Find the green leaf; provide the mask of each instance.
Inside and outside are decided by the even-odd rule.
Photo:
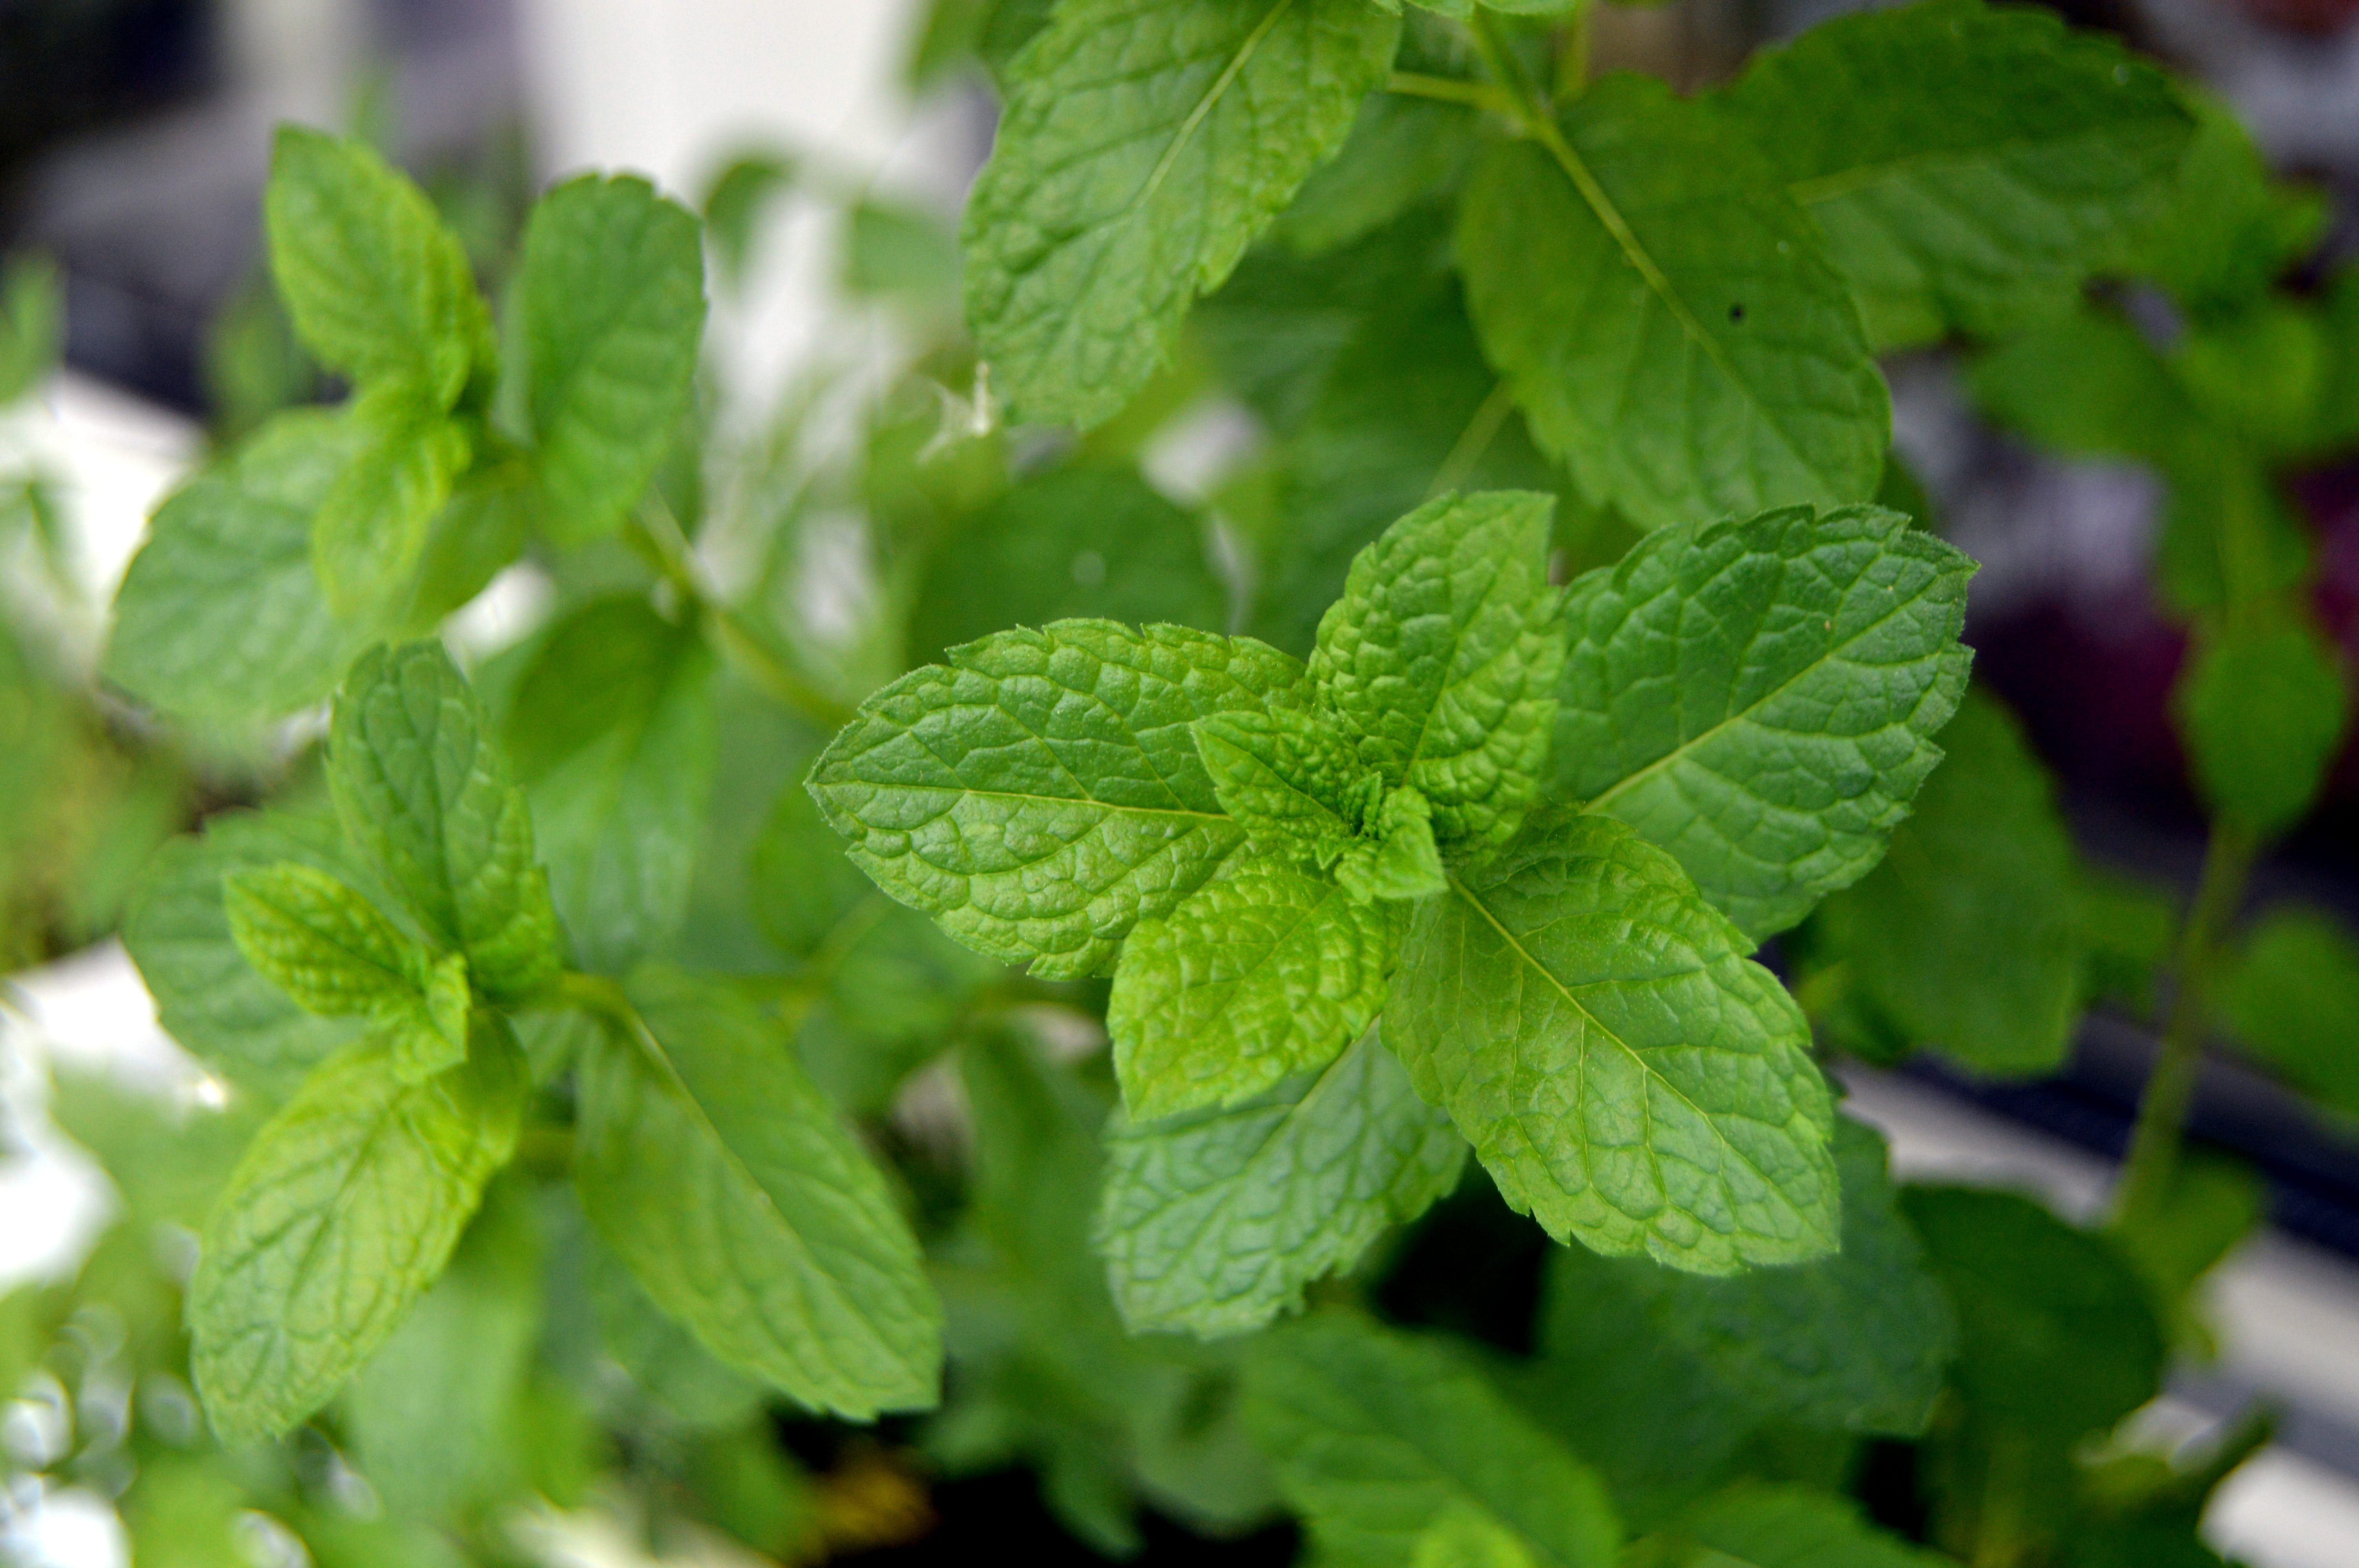
[[[527,395],[538,472],[548,499],[546,524],[559,543],[576,544],[610,533],[649,486],[692,392],[706,310],[700,223],[685,208],[662,198],[641,178],[585,175],[559,185],[536,202],[525,235],[516,286]]]
[[[1193,727],[1198,755],[1212,783],[1218,806],[1256,838],[1259,853],[1288,856],[1323,869],[1332,867],[1374,817],[1383,788],[1383,779],[1363,762],[1351,740],[1322,713],[1285,711],[1218,714],[1197,720]]]
[[[250,965],[234,941],[223,898],[226,875],[295,862],[345,881],[364,875],[333,823],[277,811],[228,813],[210,818],[201,836],[175,838],[154,855],[128,904],[123,938],[157,1007],[165,1032],[216,1072],[268,1100],[291,1093],[306,1073],[359,1033],[357,1022],[310,1014]]]
[[[1439,197],[1458,182],[1479,146],[1479,121],[1462,106],[1381,92],[1371,94],[1361,106],[1347,140],[1333,160],[1312,174],[1274,226],[1274,235],[1302,256],[1321,256],[1357,240]]]
[[[440,410],[452,407],[474,372],[493,358],[490,321],[460,243],[442,224],[423,193],[366,146],[289,124],[278,132],[263,208],[272,273],[298,335],[322,364],[357,382],[401,381]]]
[[[1886,1033],[1913,1046],[1929,1046],[1980,1073],[2029,1075],[2053,1071],[2065,1058],[2082,1008],[2086,963],[2080,907],[2079,861],[2045,768],[2029,749],[2012,715],[1995,699],[1973,691],[1942,735],[1947,756],[1919,795],[1914,813],[1894,831],[1886,858],[1864,880],[1828,899],[1810,927],[1814,943],[1822,939],[1857,1001],[1874,1011]]]
[[[1472,314],[1490,359],[1507,377],[1540,445],[1567,462],[1584,492],[1647,529],[1799,501],[1833,503],[1864,499],[1875,492],[1889,435],[1888,401],[1848,287],[1809,216],[1781,189],[1774,169],[1710,107],[1676,99],[1662,81],[1619,73],[1594,82],[1564,114],[1560,138],[1572,175],[1537,141],[1497,141],[1480,161],[1462,201],[1457,242]]]
[[[1854,1501],[1795,1488],[1746,1484],[1723,1491],[1681,1513],[1671,1530],[1634,1550],[1634,1564],[1692,1564],[1694,1568],[1936,1568],[1953,1560],[1920,1550],[1862,1519]]]
[[[1419,791],[1404,785],[1385,795],[1375,826],[1375,843],[1364,839],[1353,845],[1335,869],[1338,881],[1356,899],[1416,900],[1446,892],[1447,879],[1431,827],[1431,806]]]
[[[1194,747],[1191,721],[1212,713],[1305,708],[1301,665],[1265,645],[1168,626],[1135,630],[1095,620],[998,633],[952,652],[947,664],[914,671],[868,698],[815,763],[808,784],[832,827],[850,840],[852,859],[894,898],[932,914],[947,932],[975,950],[1055,979],[1104,972],[1135,922],[1166,914],[1214,873],[1245,835],[1221,809]]]
[[[511,781],[479,701],[439,642],[420,642],[371,650],[354,665],[335,705],[329,741],[328,777],[346,836],[440,944],[465,953],[473,982],[495,1001],[527,997],[560,968],[556,923],[545,875],[534,861],[532,828],[523,791]]]
[[[2191,771],[2205,798],[2222,816],[2264,837],[2288,829],[2309,813],[2346,731],[2351,698],[2349,682],[2335,649],[2305,618],[2266,604],[2229,612],[2225,624],[2205,628],[2196,641],[2192,663],[2174,692],[2174,716],[2189,749]]]
[[[204,724],[248,725],[282,716],[329,696],[364,639],[332,614],[311,564],[311,521],[354,451],[358,433],[338,415],[304,409],[282,416],[172,494],[151,518],[147,540],[133,559],[115,599],[114,625],[103,666],[105,676],[156,707]]]
[[[959,291],[959,261],[954,236],[944,216],[921,205],[868,198],[854,202],[846,214],[841,283],[848,295],[896,303],[927,317],[953,318]]]
[[[1586,573],[1566,591],[1567,644],[1554,750],[1555,794],[1625,822],[1674,856],[1712,903],[1756,940],[1795,923],[1824,894],[1858,880],[1882,857],[1886,838],[1941,754],[1930,738],[1948,720],[1964,689],[1969,655],[1957,642],[1973,562],[1896,514],[1854,506],[1815,514],[1801,507],[1648,537],[1614,567]]]
[[[1411,1568],[1422,1536],[1446,1513],[1469,1507],[1508,1534],[1543,1568],[1606,1568],[1614,1562],[1620,1537],[1614,1511],[1595,1476],[1514,1409],[1446,1346],[1386,1329],[1354,1314],[1319,1314],[1256,1341],[1248,1366],[1247,1420],[1257,1440],[1277,1465],[1281,1489],[1308,1522],[1326,1561]]]
[[[1419,1098],[1398,1064],[1371,1032],[1322,1071],[1297,1078],[1250,1102],[1156,1123],[1119,1121],[1107,1132],[1107,1168],[1096,1236],[1125,1323],[1135,1332],[1178,1331],[1210,1338],[1248,1332],[1300,1305],[1306,1284],[1354,1264],[1391,1227],[1414,1219],[1457,1184],[1466,1148],[1445,1115]]]
[[[247,1490],[224,1457],[215,1454],[188,1454],[167,1449],[143,1459],[121,1508],[128,1546],[146,1568],[241,1568],[247,1560],[240,1538],[239,1517],[248,1505]]]
[[[962,236],[967,317],[1011,419],[1093,427],[1116,412],[1167,359],[1191,298],[1220,285],[1254,235],[1343,143],[1362,99],[1385,79],[1399,38],[1400,20],[1357,0],[1066,0],[1007,68],[1007,99],[993,156],[970,198]]]
[[[2184,307],[2202,316],[2233,309],[2266,293],[2277,276],[2316,247],[2326,228],[2329,211],[2319,194],[2277,182],[2231,106],[2209,92],[2181,83],[2182,101],[2194,115],[2197,132],[2180,168],[2171,200],[2138,233],[2125,270],[2160,284]]]
[[[1910,1187],[1902,1193],[1902,1205],[1957,1308],[1962,1350],[1952,1380],[1972,1411],[1985,1419],[2067,1445],[2089,1432],[2110,1427],[2157,1392],[2166,1346],[2144,1283],[2104,1238],[2071,1227],[2020,1195],[1963,1188]]]
[[[1107,1022],[1125,1107],[1134,1119],[1151,1120],[1211,1105],[1230,1105],[1271,1088],[1284,1078],[1324,1066],[1370,1025],[1381,1005],[1403,924],[1392,905],[1354,901],[1338,883],[1258,858],[1204,886],[1162,917],[1140,921],[1125,943],[1108,1006]]]
[[[1842,1247],[1836,1257],[1720,1280],[1677,1272],[1637,1260],[1601,1259],[1577,1249],[1555,1252],[1544,1297],[1542,1338],[1560,1352],[1583,1343],[1584,1321],[1601,1314],[1605,1298],[1628,1317],[1623,1332],[1642,1335],[1652,1355],[1677,1357],[1761,1420],[1786,1420],[1816,1429],[1912,1437],[1923,1433],[1958,1341],[1958,1325],[1943,1290],[1930,1272],[1922,1248],[1897,1209],[1883,1139],[1855,1120],[1837,1119],[1833,1150],[1842,1182]]]
[[[604,1036],[580,1068],[582,1111],[575,1173],[586,1213],[650,1298],[723,1362],[757,1377],[810,1408],[865,1421],[880,1411],[927,1407],[939,1396],[940,1310],[920,1271],[918,1248],[876,1169],[800,1069],[779,1030],[723,988],[665,971],[642,972],[630,989],[643,1026]]]
[[[1951,332],[1996,337],[2070,308],[2085,279],[2119,257],[2132,233],[2161,209],[2192,135],[2192,124],[2169,78],[2103,34],[2067,31],[2057,16],[2032,9],[1990,7],[1977,0],[1940,1],[1840,17],[1810,29],[1790,45],[1758,56],[1722,105],[1827,234],[1828,253],[1849,277],[1878,351],[1932,341]]]
[[[595,600],[547,632],[509,706],[505,735],[531,803],[532,819],[554,899],[580,964],[592,971],[617,972],[665,947],[683,924],[718,754],[713,660],[693,627],[667,622],[639,596]]]
[[[2351,1049],[2359,1018],[2359,943],[2342,924],[2321,911],[2288,907],[2270,912],[2256,925],[2220,983],[2219,1000],[2226,1026],[2253,1054],[2328,1105],[2348,1115],[2359,1116],[2359,1053]]]
[[[543,1315],[538,1238],[524,1192],[506,1184],[494,1186],[439,1281],[353,1381],[342,1400],[343,1432],[359,1468],[395,1517],[447,1518],[471,1504],[495,1501],[520,1486],[520,1410]]]
[[[1070,465],[1022,480],[929,550],[910,618],[909,652],[924,659],[1012,626],[1038,626],[1074,617],[1100,617],[1136,625],[1168,622],[1217,632],[1227,626],[1227,595],[1206,561],[1201,521],[1159,495],[1133,470]]]
[[[720,265],[720,276],[724,284],[734,287],[744,283],[764,219],[774,199],[791,189],[800,172],[797,160],[779,152],[756,151],[735,157],[712,178],[701,203],[704,235]]]
[[[1754,1264],[1803,1262],[1837,1246],[1838,1196],[1827,1088],[1809,1057],[1809,1026],[1777,979],[1744,957],[1750,943],[1703,902],[1670,858],[1608,818],[1584,814],[1545,818],[1490,862],[1457,871],[1451,893],[1419,906],[1386,1014],[1386,1035],[1423,1097],[1448,1108],[1512,1207],[1533,1215],[1552,1236],[1610,1255],[1644,1253],[1676,1269],[1723,1275]]]
[[[464,1065],[421,1082],[405,1081],[385,1052],[365,1043],[323,1065],[253,1141],[206,1226],[189,1303],[193,1377],[216,1431],[230,1444],[275,1437],[313,1413],[385,1343],[440,1271],[491,1175],[511,1152],[528,1087],[521,1057],[504,1024],[493,1017],[481,1023]]]
[[[1493,848],[1512,838],[1537,795],[1547,760],[1563,644],[1546,571],[1552,497],[1511,492],[1441,497],[1402,518],[1354,559],[1343,596],[1322,618],[1310,671],[1319,702],[1358,737],[1362,758],[1391,785],[1415,786],[1431,805],[1434,837],[1442,845]]]
[[[473,440],[462,426],[410,401],[406,388],[395,387],[399,395],[381,399],[364,392],[346,412],[360,431],[358,447],[327,492],[311,524],[311,567],[332,610],[345,619],[366,619],[397,601],[424,554],[435,522],[473,455]]]
[[[59,365],[66,309],[57,270],[47,259],[33,255],[10,256],[0,275],[0,408],[29,395]]]
[[[2086,305],[1970,362],[1964,384],[1992,418],[2066,456],[2128,458],[2163,465],[2197,416],[2168,365],[2135,324],[2114,311]]]
[[[608,1352],[650,1400],[679,1421],[692,1427],[723,1427],[744,1422],[756,1413],[766,1395],[762,1385],[720,1362],[698,1342],[693,1334],[653,1304],[610,1250],[589,1238],[584,1244],[590,1251],[588,1286],[601,1339]]]

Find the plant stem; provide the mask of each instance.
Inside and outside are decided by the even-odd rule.
[[[1387,79],[1387,92],[1399,95],[1423,98],[1513,116],[1518,112],[1515,102],[1493,84],[1418,72],[1396,71]]]
[[[2141,1099],[2130,1143],[2114,1194],[2113,1218],[2116,1225],[2160,1211],[2173,1179],[2185,1119],[2196,1087],[2209,1022],[2209,990],[2223,936],[2241,901],[2258,844],[2249,831],[2226,823],[2214,824],[2196,893],[2180,930],[2175,954],[2173,991],[2159,1051]]]
[[[668,508],[653,497],[625,521],[628,542],[699,611],[709,633],[722,652],[769,695],[824,730],[838,729],[852,717],[852,708],[818,688],[769,645],[734,608],[723,601],[705,585],[698,570],[690,546]]]

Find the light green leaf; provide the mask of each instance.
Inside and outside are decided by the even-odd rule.
[[[1134,1119],[1151,1120],[1209,1105],[1228,1105],[1269,1089],[1282,1079],[1324,1066],[1369,1025],[1380,1007],[1403,924],[1394,905],[1354,901],[1338,883],[1258,858],[1192,893],[1166,916],[1141,921],[1128,935],[1115,974],[1106,1018],[1125,1107]]]
[[[374,649],[356,663],[335,705],[329,741],[328,779],[346,836],[440,943],[465,953],[474,984],[495,1001],[529,996],[560,968],[556,923],[545,875],[534,861],[531,824],[523,793],[511,780],[480,703],[440,643],[423,642]]]
[[[1953,1560],[1922,1551],[1862,1519],[1854,1502],[1798,1488],[1745,1484],[1725,1490],[1682,1512],[1671,1530],[1638,1547],[1633,1558],[1647,1564],[1692,1564],[1694,1568],[1936,1568]]]
[[[283,716],[331,694],[364,639],[331,613],[311,563],[311,521],[356,448],[357,433],[341,416],[304,409],[282,416],[171,495],[151,519],[147,536],[117,592],[103,674],[139,697],[179,716],[211,724],[252,724]]]
[[[757,1413],[766,1395],[761,1384],[720,1362],[699,1343],[691,1332],[654,1305],[609,1249],[589,1238],[588,1291],[604,1348],[650,1400],[679,1421],[692,1427],[723,1427],[740,1423]]]
[[[46,258],[30,254],[11,256],[0,273],[0,408],[16,402],[34,390],[59,364],[65,321],[65,302],[57,267]]]
[[[1227,595],[1207,563],[1201,521],[1158,494],[1132,470],[1069,465],[1022,480],[929,550],[911,615],[908,651],[921,659],[940,659],[943,651],[1014,626],[1038,626],[1073,617],[1099,617],[1136,625],[1168,622],[1217,632],[1227,626]]]
[[[1325,1559],[1377,1568],[1411,1568],[1423,1535],[1447,1512],[1468,1508],[1509,1534],[1542,1568],[1609,1568],[1621,1539],[1612,1508],[1594,1476],[1526,1419],[1444,1345],[1403,1335],[1355,1315],[1324,1312],[1257,1340],[1248,1365],[1247,1422],[1275,1463],[1288,1503],[1304,1515]]]
[[[1586,573],[1566,591],[1566,657],[1553,753],[1557,795],[1626,822],[1673,855],[1712,903],[1756,940],[1795,923],[1824,894],[1858,880],[1882,857],[1886,838],[1941,754],[1930,738],[1948,720],[1964,689],[1969,655],[1957,642],[1973,562],[1891,512],[1852,506],[1817,514],[1801,507],[1648,537],[1614,567]]]
[[[1552,1236],[1610,1255],[1644,1253],[1671,1267],[1711,1275],[1824,1256],[1837,1246],[1839,1204],[1828,1090],[1809,1056],[1809,1026],[1777,979],[1744,957],[1751,944],[1703,902],[1672,860],[1606,817],[1582,813],[1542,820],[1493,860],[1456,872],[1451,893],[1419,905],[1386,1016],[1386,1035],[1424,1098],[1449,1109],[1511,1206],[1538,1218]]]
[[[2135,242],[2125,270],[2163,285],[2183,307],[2202,316],[2230,311],[2264,294],[2279,275],[2318,245],[2330,216],[2321,194],[2277,181],[2231,105],[2209,92],[2182,82],[2179,89],[2198,129],[2179,172],[2171,200],[2146,224]]]
[[[2257,924],[2220,983],[2222,1014],[2232,1033],[2254,1054],[2328,1105],[2350,1116],[2359,1112],[2359,943],[2345,926],[2321,911],[2288,907],[2270,912]]]
[[[1265,645],[1165,625],[1135,630],[1102,621],[1074,621],[996,634],[952,652],[947,664],[914,671],[868,698],[814,765],[808,784],[856,863],[895,899],[931,914],[949,934],[978,951],[1057,979],[1105,972],[1135,922],[1165,914],[1210,878],[1246,836],[1221,809],[1192,742],[1191,721],[1212,713],[1306,708],[1301,665]]]
[[[1576,1248],[1555,1252],[1544,1297],[1542,1338],[1560,1352],[1582,1342],[1582,1325],[1605,1311],[1601,1297],[1631,1317],[1626,1332],[1642,1333],[1651,1353],[1679,1358],[1760,1419],[1790,1421],[1817,1429],[1912,1437],[1922,1433],[1957,1346],[1958,1325],[1947,1297],[1930,1271],[1922,1248],[1897,1211],[1882,1138],[1855,1120],[1837,1119],[1833,1149],[1842,1184],[1842,1251],[1817,1261],[1714,1279],[1671,1271],[1639,1260],[1600,1259]]]
[[[2034,9],[1989,7],[1977,0],[1935,2],[1839,17],[1756,59],[1722,106],[1828,235],[1828,254],[1849,277],[1878,351],[1932,341],[1952,331],[1995,337],[2070,308],[2084,280],[2120,256],[2131,234],[2161,209],[2192,135],[2192,123],[2165,73],[2131,57],[2111,36],[2066,30],[2059,17]]]
[[[325,871],[294,861],[234,872],[223,878],[223,904],[235,945],[254,967],[308,1011],[329,1016],[364,1015],[393,1003],[419,998],[429,957],[375,909],[366,900]]]
[[[129,903],[122,935],[168,1033],[212,1069],[268,1100],[289,1095],[307,1072],[359,1033],[357,1022],[310,1014],[253,968],[236,945],[223,904],[223,881],[231,873],[294,862],[346,881],[364,874],[333,823],[281,812],[234,813],[211,817],[201,837],[175,838],[154,855]]]
[[[2229,611],[2224,624],[2206,628],[2197,638],[2193,661],[2174,692],[2175,719],[2190,752],[2191,770],[2207,801],[2223,816],[2257,834],[2271,835],[2294,827],[2311,807],[2348,726],[2350,686],[2335,649],[2304,617],[2266,603]]]
[[[1391,785],[1413,785],[1431,803],[1434,838],[1444,846],[1495,847],[1513,837],[1538,792],[1547,760],[1562,642],[1546,568],[1553,497],[1504,491],[1439,498],[1398,521],[1354,559],[1342,597],[1323,617],[1310,670],[1320,704],[1358,736],[1362,757]]]
[[[2044,769],[2002,703],[1972,692],[1943,735],[1946,759],[1924,786],[1912,815],[1894,831],[1886,858],[1865,879],[1828,899],[1810,928],[1826,960],[1843,965],[1846,988],[1896,1041],[1930,1047],[1980,1073],[2039,1075],[2060,1065],[2082,1012],[2086,961],[2079,894],[2079,860]]]
[[[1375,92],[1362,103],[1349,136],[1333,160],[1312,174],[1274,225],[1273,233],[1303,256],[1320,256],[1357,240],[1444,193],[1460,179],[1480,144],[1480,121],[1463,107],[1389,92]]]
[[[274,1437],[313,1413],[388,1339],[441,1270],[494,1171],[509,1157],[528,1088],[521,1057],[504,1024],[493,1017],[480,1026],[466,1064],[422,1082],[405,1082],[382,1049],[364,1042],[320,1068],[247,1149],[205,1228],[189,1303],[194,1379],[215,1429],[230,1444]]]
[[[1473,1505],[1460,1503],[1446,1508],[1419,1537],[1411,1559],[1411,1568],[1531,1568],[1535,1559],[1519,1539],[1506,1527]]]
[[[640,595],[592,601],[561,621],[545,635],[509,706],[505,731],[519,778],[527,787],[534,826],[556,904],[582,967],[616,973],[665,946],[684,919],[718,753],[713,660],[694,628],[665,622]]]
[[[1362,99],[1383,81],[1399,39],[1400,22],[1361,0],[1068,0],[1007,67],[1007,101],[995,150],[970,199],[962,234],[967,317],[1011,419],[1093,427],[1116,412],[1167,359],[1190,302],[1225,279],[1248,243],[1344,141]]]
[[[414,388],[440,412],[455,404],[473,373],[492,360],[491,325],[461,243],[440,222],[423,193],[367,147],[290,124],[278,132],[264,207],[272,272],[297,333],[322,364],[357,382],[401,381]]]
[[[2071,312],[1970,362],[1964,384],[1990,416],[2065,456],[2126,458],[2163,464],[2198,416],[2167,364],[2136,325],[2119,313],[2091,305]]]
[[[346,412],[360,431],[358,447],[326,493],[312,522],[311,565],[331,609],[346,619],[365,619],[397,600],[426,550],[432,526],[473,457],[473,440],[462,426],[410,401],[406,388],[395,387],[400,396],[379,398],[364,392]]]
[[[1402,1068],[1371,1032],[1329,1066],[1244,1104],[1157,1123],[1119,1121],[1107,1131],[1107,1168],[1096,1236],[1124,1320],[1134,1332],[1180,1331],[1209,1338],[1248,1332],[1300,1305],[1306,1284],[1354,1264],[1389,1227],[1414,1219],[1457,1184],[1466,1148],[1447,1117],[1418,1098]]]
[[[724,988],[663,971],[643,972],[630,989],[643,1028],[605,1036],[580,1067],[581,1120],[575,1175],[588,1217],[651,1299],[725,1363],[756,1376],[809,1407],[856,1419],[932,1404],[938,1396],[941,1311],[921,1272],[917,1245],[877,1171],[799,1066],[782,1033]]]
[[[1324,869],[1333,866],[1365,827],[1371,827],[1384,782],[1359,756],[1349,738],[1321,712],[1244,712],[1212,715],[1192,725],[1197,749],[1221,808],[1255,838],[1259,853],[1285,856]]]
[[[1335,868],[1338,881],[1355,899],[1416,900],[1446,892],[1447,881],[1431,826],[1431,807],[1419,790],[1405,786],[1386,793],[1377,814],[1375,843],[1362,839]]]
[[[1538,141],[1498,141],[1482,158],[1462,200],[1458,242],[1472,315],[1491,361],[1506,375],[1541,447],[1565,460],[1584,492],[1648,529],[1799,501],[1833,503],[1864,499],[1875,492],[1889,435],[1888,401],[1846,282],[1809,216],[1782,190],[1771,167],[1709,106],[1677,100],[1660,81],[1617,73],[1596,81],[1564,113],[1561,144],[1573,175]]]
[[[584,175],[555,187],[535,204],[526,231],[516,286],[529,415],[540,483],[548,497],[546,524],[560,543],[580,543],[611,532],[650,484],[692,390],[706,311],[700,224],[693,215],[638,178]]]

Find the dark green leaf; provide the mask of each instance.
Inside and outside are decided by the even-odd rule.
[[[2359,943],[2344,925],[2321,911],[2286,907],[2263,917],[2221,981],[2220,1000],[2225,1022],[2237,1038],[2262,1060],[2331,1107],[2359,1117],[2359,1053],[2352,1047],[2359,1036]]]
[[[2174,693],[2175,718],[2188,745],[2194,779],[2215,811],[2255,833],[2268,835],[2288,829],[2309,812],[2346,730],[2352,693],[2337,651],[2307,620],[2288,611],[2262,613],[2257,606],[2251,613],[2230,611],[2226,625],[2207,629],[2195,643],[2192,663]]]

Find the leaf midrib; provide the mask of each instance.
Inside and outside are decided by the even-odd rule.
[[[1786,187],[1788,196],[1805,206],[1843,198],[1873,186],[1909,178],[1936,168],[1969,167],[1996,161],[2023,151],[2078,147],[2086,141],[2103,139],[2121,131],[2119,124],[2095,124],[2057,138],[2011,137],[1971,148],[1933,150],[1857,165],[1828,174],[1795,179]]]

